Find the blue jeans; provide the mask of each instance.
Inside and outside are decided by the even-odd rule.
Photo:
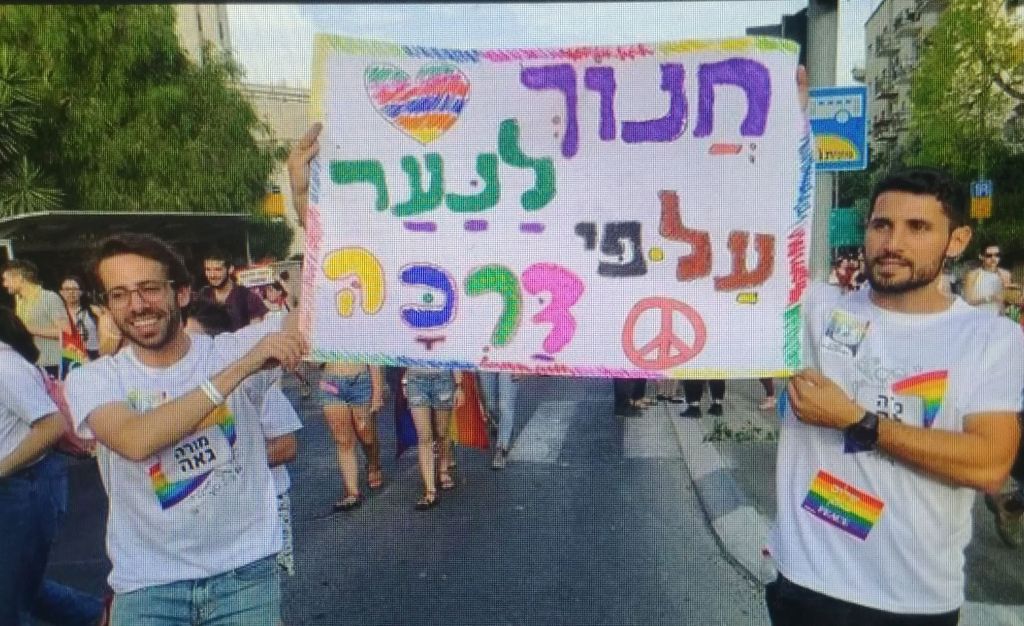
[[[327,374],[321,375],[316,394],[316,399],[320,405],[339,404],[359,406],[369,405],[372,393],[372,383],[369,371],[363,371],[351,376],[342,376]]]
[[[103,604],[100,598],[82,592],[45,578],[34,603],[32,613],[35,618],[40,619],[52,624],[58,624],[62,626],[93,626],[98,622],[103,610]]]
[[[451,371],[440,370],[430,374],[415,372],[406,374],[406,397],[410,407],[428,407],[441,410],[452,410],[454,406],[454,399],[455,391],[454,376]]]
[[[64,459],[51,453],[36,463],[0,480],[0,574],[0,625],[31,625],[31,613],[43,582],[43,576],[61,515],[66,508],[67,480]]]
[[[249,564],[206,579],[180,581],[115,595],[111,619],[111,626],[277,626],[280,622],[280,591],[278,567],[274,556],[269,556]]]
[[[480,390],[487,413],[498,420],[498,437],[497,444],[507,451],[510,445],[515,419],[515,407],[518,391],[518,383],[513,378],[511,374],[505,373],[479,371],[478,376],[480,383]]]

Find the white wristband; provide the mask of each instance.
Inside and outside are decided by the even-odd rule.
[[[223,404],[225,400],[223,396],[208,378],[201,383],[200,388],[208,398],[215,406],[219,406]]]

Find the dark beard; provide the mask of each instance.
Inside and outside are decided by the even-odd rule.
[[[880,294],[893,295],[908,293],[926,287],[934,282],[942,270],[943,261],[941,260],[934,264],[919,268],[910,265],[911,276],[903,281],[895,283],[883,283],[876,275],[875,271],[879,261],[870,259],[866,261],[867,279],[873,291]]]
[[[167,325],[163,336],[158,339],[155,343],[149,344],[142,343],[136,339],[129,325],[122,326],[114,321],[123,336],[133,343],[148,350],[158,350],[168,345],[176,336],[182,326],[182,314],[180,309],[176,307],[168,312]]]

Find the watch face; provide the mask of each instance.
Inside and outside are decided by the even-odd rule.
[[[849,453],[867,452],[873,449],[877,441],[878,431],[877,432],[878,421],[878,416],[867,412],[864,417],[859,422],[848,427],[844,432],[844,452]]]

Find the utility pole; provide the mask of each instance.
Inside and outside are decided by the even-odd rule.
[[[810,87],[835,86],[836,70],[838,19],[838,0],[808,0],[807,19],[807,70]],[[828,221],[832,204],[834,184],[833,177],[828,173],[816,174],[815,210],[811,240],[809,266],[812,279],[821,282],[827,281],[830,269],[830,255],[828,235]]]

